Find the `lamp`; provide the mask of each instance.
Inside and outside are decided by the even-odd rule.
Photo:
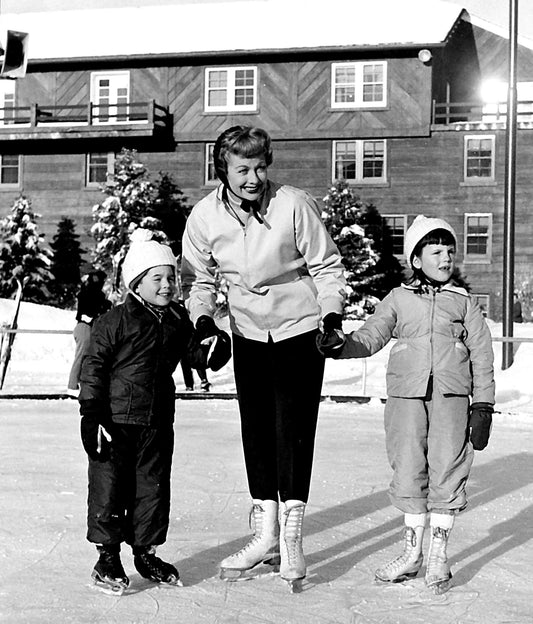
[[[418,53],[418,58],[422,63],[427,64],[432,60],[432,54],[430,50],[426,49],[421,49]]]

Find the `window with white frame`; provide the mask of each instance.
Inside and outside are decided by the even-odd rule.
[[[382,217],[384,225],[384,239],[390,246],[392,253],[397,256],[403,256],[404,250],[404,239],[407,226],[407,215],[387,215]]]
[[[387,63],[383,61],[376,61],[372,62],[345,62],[332,64],[331,95],[331,108],[381,108],[387,106]]]
[[[494,181],[495,177],[495,135],[468,135],[464,137],[464,178],[466,182],[476,182],[483,181],[487,182]]]
[[[0,124],[7,124],[14,123],[15,119],[15,99],[16,95],[15,91],[16,87],[16,80],[0,80]]]
[[[366,184],[386,182],[386,140],[347,140],[333,142],[333,170],[332,175],[333,179],[343,179],[349,182]]]
[[[466,213],[464,216],[464,258],[465,262],[486,262],[490,261],[492,244],[492,214],[488,213]]]
[[[2,154],[0,157],[0,186],[18,187],[20,180],[20,156],[12,154]]]
[[[204,160],[205,164],[204,173],[204,183],[207,185],[214,185],[219,182],[218,177],[215,170],[213,152],[214,154],[214,143],[207,143],[205,146],[205,155]]]
[[[242,111],[257,111],[257,67],[249,66],[245,67],[229,67],[205,68],[205,112]]]
[[[114,173],[114,168],[115,154],[112,152],[92,152],[87,154],[86,161],[86,186],[97,186],[106,182],[107,182],[109,176]]]
[[[490,313],[490,296],[487,294],[477,294],[473,293],[472,295],[474,299],[478,304],[484,317],[489,317]]]

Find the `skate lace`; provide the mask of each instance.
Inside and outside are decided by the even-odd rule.
[[[443,565],[447,565],[447,560],[446,549],[449,532],[450,530],[439,527],[433,527],[432,532],[432,538],[429,551],[428,560],[428,576]]]
[[[303,522],[303,517],[305,509],[305,505],[299,505],[283,511],[285,527],[284,539],[287,550],[288,559],[290,566],[299,556]]]
[[[404,549],[402,553],[385,565],[382,569],[382,572],[394,574],[402,569],[409,563],[417,544],[417,538],[414,529],[410,527],[406,527],[404,531]]]
[[[249,513],[249,527],[253,530],[253,535],[246,545],[239,550],[234,556],[237,557],[240,555],[245,553],[252,548],[259,542],[260,542],[263,529],[264,508],[259,504],[253,504]]]
[[[126,578],[126,574],[122,564],[118,553],[111,552],[103,550],[100,550],[100,555],[99,559],[107,576],[116,580],[120,580]]]
[[[139,556],[144,564],[152,574],[156,575],[162,573],[166,574],[171,566],[167,563],[162,560],[158,557],[152,551],[148,551],[148,552],[140,554]]]

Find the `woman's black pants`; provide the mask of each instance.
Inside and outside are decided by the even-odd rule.
[[[317,349],[315,341],[317,330],[277,342],[270,340],[265,343],[233,335],[233,363],[240,410],[242,439],[249,487],[252,498],[284,501],[292,499],[308,502],[316,429],[325,361]]]

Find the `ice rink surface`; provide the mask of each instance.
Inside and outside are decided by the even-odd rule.
[[[89,576],[97,557],[94,547],[85,540],[86,492],[86,459],[79,439],[76,401],[0,400],[0,622],[11,624],[58,623],[289,624],[531,624],[533,617],[531,594],[533,570],[533,422],[528,415],[496,414],[490,447],[477,454],[468,487],[470,506],[457,520],[448,546],[454,575],[451,591],[436,597],[424,587],[423,576],[402,584],[387,586],[374,584],[373,571],[397,552],[401,531],[400,515],[388,504],[387,489],[391,474],[385,454],[382,418],[383,406],[377,399],[363,405],[322,402],[311,494],[304,526],[304,546],[309,570],[301,593],[292,595],[278,575],[266,573],[251,581],[232,583],[219,580],[217,563],[244,544],[248,535],[249,501],[240,442],[237,404],[234,400],[177,401],[176,439],[173,472],[171,524],[167,542],[157,553],[179,568],[185,587],[161,587],[141,578],[134,569],[130,549],[123,547],[123,562],[132,584],[122,597],[106,595],[94,587]]]

